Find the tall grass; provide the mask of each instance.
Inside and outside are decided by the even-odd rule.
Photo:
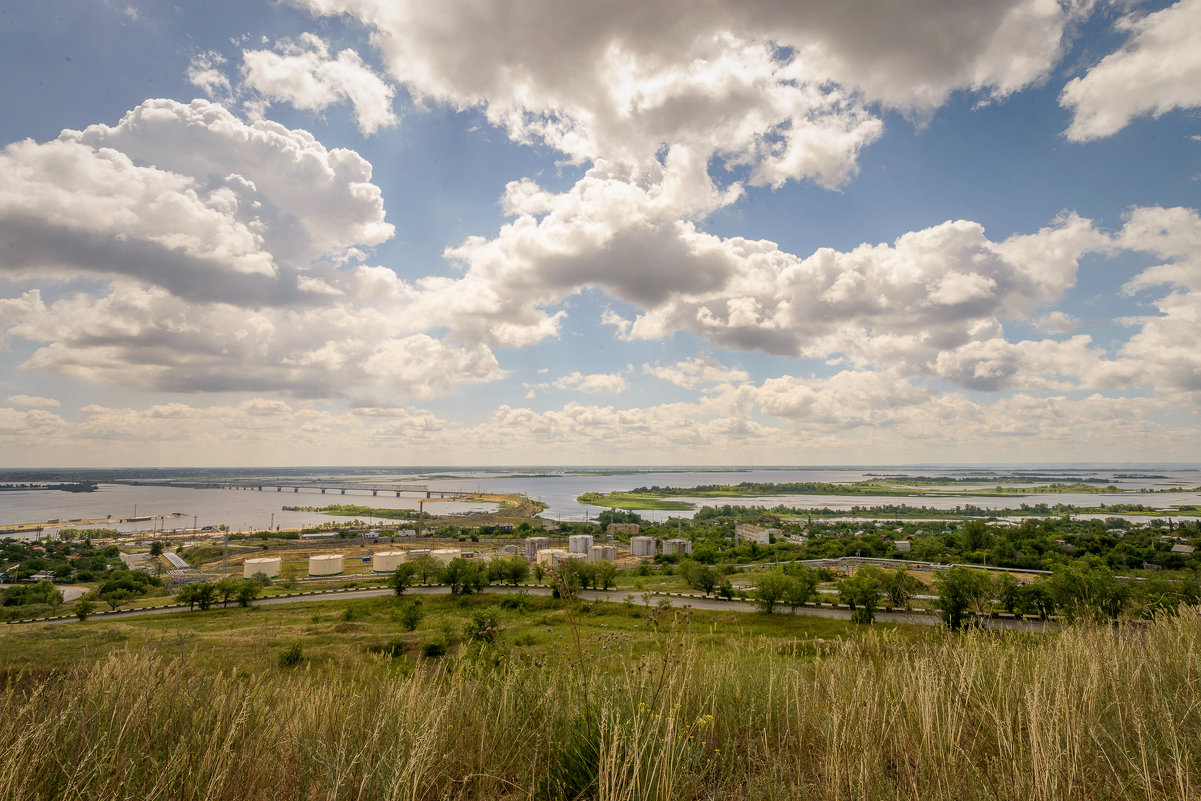
[[[913,643],[884,632],[832,645],[815,657],[803,659],[751,648],[709,653],[684,643],[631,669],[607,670],[599,660],[585,683],[572,662],[460,657],[403,670],[382,656],[349,668],[300,666],[252,673],[191,668],[186,660],[145,651],[119,654],[61,676],[11,676],[0,696],[0,799],[197,799],[522,799],[533,798],[664,799],[1201,799],[1201,622],[1193,611],[1181,617],[1120,629],[1078,627],[1047,637],[977,632]]]

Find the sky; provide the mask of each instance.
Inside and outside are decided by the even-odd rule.
[[[869,464],[1019,462],[1196,462],[1201,433],[1201,1],[1073,0],[598,0],[584,4],[543,0],[191,0],[10,0],[0,13],[0,466],[692,464]]]

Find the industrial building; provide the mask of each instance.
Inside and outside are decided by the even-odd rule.
[[[639,534],[640,528],[639,524],[621,523],[609,523],[606,529],[606,536],[612,538],[618,535],[624,535],[635,536]]]
[[[663,542],[662,553],[668,555],[691,554],[693,550],[692,541],[684,539],[670,539]]]
[[[638,557],[655,556],[657,551],[657,542],[654,537],[646,536],[635,536],[630,538],[630,555]]]
[[[282,568],[282,558],[278,557],[263,557],[247,559],[243,564],[243,568],[244,578],[248,579],[253,578],[257,573],[262,573],[269,578],[275,577],[280,575]]]
[[[403,550],[397,551],[386,551],[373,554],[372,559],[372,571],[375,573],[389,573],[394,571],[403,563],[407,561],[408,556],[408,552]]]
[[[535,561],[539,550],[545,549],[550,547],[550,538],[543,536],[528,537],[524,542],[525,551],[524,551],[526,559]]]
[[[587,558],[589,562],[610,561],[614,561],[617,557],[617,548],[613,545],[591,545],[588,550]]]
[[[588,534],[577,534],[569,536],[569,552],[575,554],[587,554],[594,541],[592,536]]]
[[[333,576],[341,574],[344,569],[344,556],[341,554],[325,554],[323,555],[314,555],[309,558],[308,567],[308,572],[310,576]]]

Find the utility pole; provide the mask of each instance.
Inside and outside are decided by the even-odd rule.
[[[222,570],[223,574],[227,572],[228,562],[229,533],[227,529],[224,533],[223,561]]]

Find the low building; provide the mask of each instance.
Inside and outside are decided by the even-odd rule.
[[[1182,554],[1186,555],[1191,554],[1196,550],[1195,546],[1182,543],[1178,543],[1172,546],[1171,551],[1173,553]]]
[[[676,555],[691,554],[693,550],[693,546],[691,540],[681,539],[670,539],[663,542],[662,551],[664,555]]]
[[[588,534],[576,534],[569,537],[569,545],[568,549],[570,553],[587,555],[589,549],[593,544],[593,537]]]
[[[618,535],[631,536],[635,536],[639,534],[640,528],[639,524],[625,523],[610,523],[606,528],[606,537],[613,538]]]
[[[550,538],[543,536],[527,537],[524,543],[524,552],[527,559],[533,561],[535,560],[539,551],[550,547]]]
[[[769,545],[771,536],[768,529],[762,527],[749,524],[737,524],[735,531],[737,540],[752,542],[759,545]]]
[[[911,548],[911,542],[907,540],[902,540],[896,541],[893,544],[896,549],[901,552],[906,553],[910,552]]]
[[[646,536],[635,536],[630,538],[630,555],[637,557],[654,557],[657,551],[657,542],[654,537]]]
[[[591,562],[608,561],[614,561],[617,557],[617,548],[613,545],[591,545],[588,551],[587,559]]]

